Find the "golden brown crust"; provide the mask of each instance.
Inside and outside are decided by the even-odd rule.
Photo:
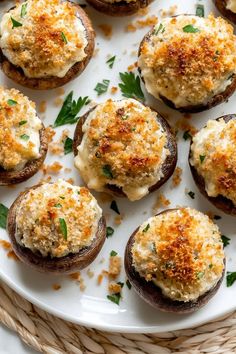
[[[56,77],[40,78],[29,78],[25,76],[22,69],[12,64],[3,54],[2,50],[0,48],[0,59],[1,67],[6,76],[21,85],[32,89],[43,90],[51,89],[59,87],[64,85],[70,81],[74,79],[81,74],[89,62],[92,56],[94,49],[95,44],[94,42],[95,34],[90,20],[87,15],[81,7],[74,3],[73,4],[77,9],[77,15],[81,20],[86,30],[86,35],[88,43],[85,49],[86,56],[84,60],[80,62],[75,63],[71,68],[66,74],[63,78]]]
[[[191,165],[190,161],[191,155],[191,145],[193,144],[190,144],[189,157],[189,164],[192,175],[195,182],[201,193],[213,204],[218,208],[225,212],[226,213],[232,215],[236,215],[236,207],[231,200],[221,195],[220,195],[216,197],[212,197],[208,196],[208,195],[205,188],[205,182],[203,177],[199,175],[195,167]],[[232,119],[236,120],[236,114],[231,114],[233,115],[227,115],[217,118],[217,120],[219,120],[223,118],[226,123]]]
[[[18,258],[24,263],[41,272],[45,272],[57,274],[71,273],[82,269],[88,266],[96,258],[104,243],[106,238],[106,222],[103,215],[99,221],[98,227],[95,238],[90,246],[82,249],[81,251],[75,254],[70,254],[66,256],[59,258],[43,257],[39,254],[34,253],[29,249],[18,244],[15,237],[16,229],[16,220],[17,210],[22,200],[31,189],[35,189],[41,185],[39,184],[27,190],[19,195],[12,205],[9,210],[7,222],[7,228],[11,243],[14,251]]]
[[[149,192],[153,192],[159,188],[170,178],[174,171],[176,166],[177,160],[177,146],[174,134],[172,132],[171,128],[167,122],[159,113],[155,111],[157,114],[157,119],[160,124],[167,135],[167,149],[169,149],[170,153],[167,157],[164,163],[162,168],[163,176],[157,183],[149,188]],[[77,148],[80,144],[82,140],[83,136],[82,127],[89,114],[97,107],[95,106],[87,112],[82,116],[78,122],[74,133],[73,148],[74,155],[77,156],[78,153]],[[126,197],[122,189],[114,185],[106,185],[106,192],[119,197]]]
[[[140,276],[138,272],[134,269],[132,258],[132,254],[131,250],[134,242],[135,235],[139,229],[139,226],[133,233],[129,239],[126,247],[125,254],[125,270],[128,278],[135,290],[141,298],[155,308],[165,312],[171,312],[179,314],[184,314],[191,313],[196,311],[205,305],[215,294],[219,288],[222,282],[224,276],[225,268],[221,278],[213,288],[209,291],[202,295],[195,301],[184,302],[182,301],[175,301],[168,298],[163,295],[161,289],[151,281],[147,282],[144,278]],[[169,209],[157,214],[167,213],[177,209]]]
[[[28,179],[38,172],[44,161],[45,160],[48,148],[48,140],[46,131],[44,126],[43,126],[39,133],[40,135],[40,157],[31,161],[28,162],[22,170],[18,171],[13,170],[7,171],[2,168],[0,168],[0,185],[8,185],[20,183],[27,180]]]
[[[231,11],[230,10],[226,8],[226,4],[227,5],[225,0],[214,0],[214,2],[217,8],[221,13],[221,14],[229,20],[233,22],[234,23],[236,23],[236,14]]]
[[[139,0],[128,3],[126,1],[122,1],[117,3],[109,3],[105,1],[99,0],[87,0],[88,3],[92,6],[98,11],[106,14],[112,16],[117,16],[115,17],[122,16],[128,16],[134,14],[139,11],[139,9],[147,7],[151,2],[153,0]]]

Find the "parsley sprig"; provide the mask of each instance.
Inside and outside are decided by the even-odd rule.
[[[136,76],[131,72],[127,72],[123,73],[119,73],[122,83],[119,84],[122,94],[124,97],[137,99],[143,101],[144,99],[144,95],[141,88],[140,82],[140,78],[138,75]]]
[[[0,227],[4,229],[6,229],[7,217],[9,209],[7,207],[0,203]]]
[[[64,142],[64,154],[66,155],[72,152],[73,144],[73,140],[70,138],[68,136]]]

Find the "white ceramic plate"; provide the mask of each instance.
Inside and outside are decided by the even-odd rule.
[[[4,281],[24,297],[45,310],[58,316],[76,323],[109,331],[134,332],[162,332],[185,328],[211,320],[235,309],[236,305],[235,289],[236,284],[227,289],[224,281],[219,291],[209,304],[195,314],[181,316],[177,315],[165,314],[155,310],[140,299],[131,288],[131,291],[125,286],[123,290],[123,298],[119,306],[107,300],[107,284],[105,279],[100,287],[96,282],[98,274],[104,269],[108,269],[108,260],[110,251],[115,250],[123,257],[124,249],[128,238],[134,229],[152,213],[152,207],[157,198],[158,191],[140,201],[133,203],[121,199],[117,199],[118,206],[125,220],[118,226],[114,224],[115,213],[109,209],[109,203],[101,204],[107,216],[107,223],[115,229],[114,235],[107,240],[101,252],[90,268],[96,274],[91,280],[87,277],[86,270],[82,271],[86,286],[85,292],[81,292],[78,285],[67,277],[61,276],[56,277],[38,273],[20,263],[8,258],[4,250],[0,248],[0,275]],[[111,80],[110,87],[117,86],[119,79],[118,73],[126,71],[128,66],[134,63],[137,59],[133,52],[138,49],[138,44],[149,28],[140,29],[135,32],[125,32],[125,27],[132,21],[137,21],[137,16],[126,18],[111,18],[102,15],[87,7],[88,12],[93,22],[97,34],[96,43],[99,50],[97,54],[91,61],[84,73],[73,82],[65,86],[65,95],[74,90],[74,97],[88,96],[99,103],[109,97],[117,99],[121,98],[120,92],[113,96],[106,94],[97,97],[94,88],[97,82],[107,79]],[[182,182],[177,188],[171,189],[171,181],[165,184],[160,190],[171,202],[170,208],[179,205],[193,207],[202,211],[210,211],[223,217],[218,223],[223,234],[231,238],[230,246],[226,247],[227,261],[227,270],[231,271],[236,270],[235,257],[236,240],[234,239],[235,227],[235,219],[218,211],[205,199],[200,195],[192,179],[187,162],[189,143],[183,140],[181,130],[178,134],[178,143],[179,155],[178,164],[183,170]],[[56,118],[59,108],[55,106],[54,101],[57,96],[56,91],[38,92],[26,89],[15,84],[1,74],[0,79],[2,84],[8,87],[15,87],[21,90],[39,105],[41,101],[47,100],[47,108],[44,121],[46,125],[52,124]],[[208,119],[235,112],[235,104],[236,94],[228,102],[206,112],[192,116],[190,123],[198,127],[202,127]],[[42,177],[41,171],[36,176],[14,188],[0,187],[0,202],[9,207],[16,197],[27,186],[35,185]],[[61,173],[53,178],[63,177],[67,179],[72,177],[76,184],[82,184],[81,180],[73,165],[73,157],[72,153],[60,159],[56,156],[48,156],[45,164],[50,164],[55,160],[72,169],[71,173]],[[152,3],[149,15],[160,16],[160,9],[168,9],[173,5],[177,4],[176,0],[157,0]],[[172,123],[181,118],[180,114],[146,96],[147,102],[154,106],[162,113],[168,114]],[[196,1],[178,1],[178,7],[177,13],[195,13]],[[105,23],[112,24],[113,32],[111,40],[106,39],[97,25]],[[113,69],[109,69],[106,62],[108,54],[118,56]],[[211,1],[206,0],[200,2],[204,4],[206,14],[216,11]],[[72,138],[74,126],[66,126],[56,129],[55,141],[60,137],[63,129],[69,129]],[[0,229],[0,238],[8,241],[8,236],[4,230]],[[186,193],[186,188],[196,193],[193,201]],[[58,283],[62,286],[59,291],[52,290],[52,285]],[[1,6],[1,11],[10,6],[9,1],[5,1]],[[124,281],[125,275],[123,270],[119,280]],[[99,262],[104,258],[104,263]]]

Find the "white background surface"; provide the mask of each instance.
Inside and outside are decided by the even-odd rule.
[[[0,354],[37,354],[39,353],[35,351],[24,344],[15,333],[9,330],[5,327],[1,325],[0,326]]]

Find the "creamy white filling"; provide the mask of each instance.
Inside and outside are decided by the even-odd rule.
[[[231,11],[231,12],[236,13],[236,1],[234,0],[226,0],[226,8]]]

